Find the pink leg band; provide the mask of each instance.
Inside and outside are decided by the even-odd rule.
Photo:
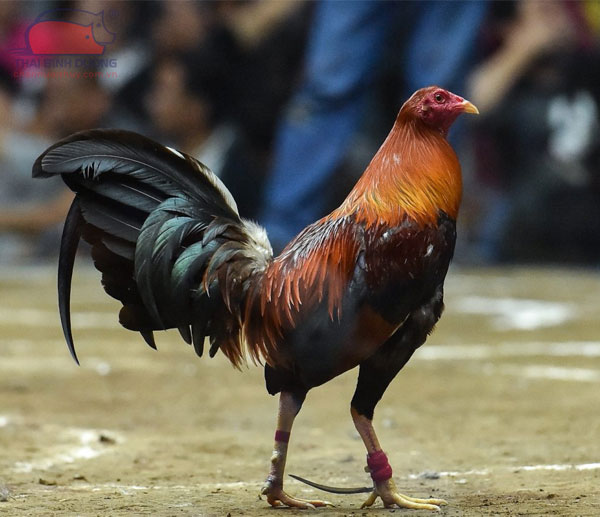
[[[386,454],[382,451],[377,451],[367,455],[367,462],[371,477],[376,482],[382,482],[392,478],[392,469],[388,461]]]
[[[275,433],[275,441],[280,442],[288,443],[290,438],[290,432],[283,431],[277,430]]]

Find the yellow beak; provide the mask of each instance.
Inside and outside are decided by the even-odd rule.
[[[479,111],[475,105],[474,105],[470,102],[466,100],[463,100],[462,104],[463,110],[464,113],[479,114]]]

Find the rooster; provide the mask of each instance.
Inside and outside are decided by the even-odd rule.
[[[351,416],[367,450],[367,465],[374,485],[364,506],[371,506],[379,496],[385,506],[436,510],[446,502],[440,499],[419,499],[400,494],[393,481],[391,468],[372,425],[374,409],[392,380],[430,333],[443,312],[443,284],[454,250],[461,189],[460,163],[445,136],[459,114],[479,112],[470,102],[437,86],[419,89],[402,106],[390,133],[340,208],[301,231],[276,258],[263,228],[239,216],[234,199],[219,179],[205,166],[189,156],[134,133],[117,130],[94,130],[77,133],[48,148],[33,165],[33,177],[49,177],[59,174],[76,195],[65,221],[60,251],[58,277],[59,313],[68,349],[77,363],[70,322],[70,291],[75,254],[81,237],[88,242],[105,291],[123,304],[118,319],[125,328],[139,332],[150,347],[156,348],[153,331],[175,328],[200,357],[208,337],[210,357],[220,349],[236,368],[247,360],[263,363],[267,390],[271,395],[280,394],[274,450],[270,471],[262,491],[271,505],[305,508],[327,505],[327,501],[306,501],[290,496],[282,488],[290,431],[308,391],[353,368],[359,367],[357,387],[351,402]]]

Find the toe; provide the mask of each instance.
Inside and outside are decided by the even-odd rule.
[[[280,500],[284,505],[291,507],[303,509],[316,509],[315,505],[308,501],[306,501],[289,496],[287,494],[283,493]]]
[[[377,492],[373,491],[369,496],[366,501],[362,504],[361,509],[363,509],[372,506],[375,502],[378,496]]]
[[[408,500],[416,503],[436,505],[439,506],[447,505],[448,503],[444,499],[428,498],[429,499],[416,498],[400,494],[401,497]]]
[[[310,500],[309,503],[316,507],[335,507],[335,505],[328,501],[314,500]]]
[[[314,509],[318,507],[333,506],[333,504],[327,501],[315,500],[306,500],[300,499],[290,496],[282,490],[275,490],[268,494],[267,499],[268,503],[275,507],[280,507],[285,506],[302,509]]]
[[[276,508],[279,507],[284,506],[282,502],[280,500],[276,499],[272,499],[268,498],[267,500],[270,505]]]
[[[440,511],[440,507],[437,505],[424,502],[416,502],[419,501],[426,501],[424,500],[412,500],[403,496],[399,494],[394,494],[393,499],[393,503],[403,508],[414,509],[418,509],[434,511]],[[391,505],[386,504],[386,507],[390,507]]]

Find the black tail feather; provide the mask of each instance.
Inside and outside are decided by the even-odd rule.
[[[192,345],[198,355],[202,355],[206,336],[210,338],[210,356],[214,355],[220,347],[236,367],[242,360],[241,311],[249,285],[271,260],[270,247],[261,229],[240,219],[232,196],[209,169],[192,158],[131,132],[110,130],[92,130],[73,135],[52,146],[35,161],[33,177],[48,177],[58,174],[77,195],[65,223],[59,262],[59,307],[64,334],[72,356],[77,361],[72,335],[70,317],[70,289],[75,254],[80,237],[91,244],[94,264],[102,274],[102,283],[107,293],[123,303],[118,319],[125,328],[138,331],[150,347],[156,348],[153,330],[178,328],[183,339]]]
[[[79,364],[73,341],[70,314],[70,298],[72,277],[75,258],[81,235],[81,229],[84,222],[80,212],[79,202],[76,198],[71,206],[65,221],[61,242],[58,269],[58,301],[60,318],[64,336],[71,355],[77,364]]]
[[[155,350],[157,350],[157,348],[154,337],[153,332],[151,331],[140,330],[139,332],[145,341],[149,346]]]
[[[184,325],[177,328],[182,338],[188,345],[192,345],[192,337],[191,330],[189,325]]]
[[[369,493],[373,492],[374,488],[372,487],[361,487],[353,488],[335,487],[319,484],[296,475],[292,474],[288,474],[290,477],[317,489],[331,493],[338,494],[344,494],[348,495],[350,494]]]

